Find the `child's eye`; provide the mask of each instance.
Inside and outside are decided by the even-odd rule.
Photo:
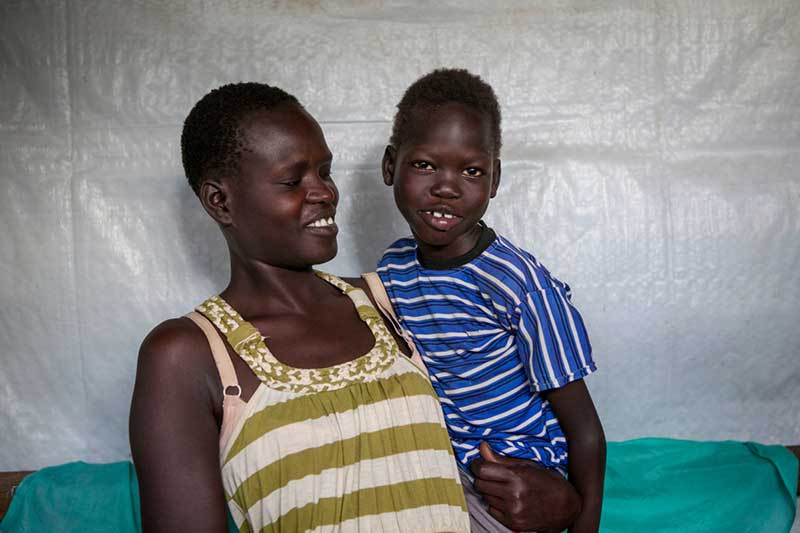
[[[462,173],[467,176],[472,177],[480,177],[484,175],[484,171],[482,169],[475,167],[467,167]]]
[[[413,167],[419,170],[433,170],[433,166],[429,163],[426,161],[414,161],[411,163],[412,167]]]
[[[291,188],[291,187],[295,187],[299,185],[301,181],[300,179],[289,179],[287,180],[281,181],[280,184]]]

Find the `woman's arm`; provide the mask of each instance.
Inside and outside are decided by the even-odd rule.
[[[601,514],[605,470],[606,450],[605,436],[599,419],[585,383],[582,379],[571,382],[563,387],[542,393],[551,406],[567,439],[569,458],[569,480],[581,496],[582,510],[575,522],[569,529],[570,533],[598,532]]]
[[[143,530],[147,533],[181,531],[222,533],[227,531],[227,517],[219,463],[219,431],[214,412],[213,386],[221,387],[209,348],[202,333],[185,318],[165,322],[151,332],[141,346],[130,414],[130,443],[140,489]]]

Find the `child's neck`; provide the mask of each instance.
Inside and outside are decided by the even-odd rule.
[[[494,242],[496,235],[493,230],[481,221],[476,227],[474,244],[466,253],[455,255],[444,253],[436,253],[442,251],[434,247],[428,246],[417,241],[417,257],[420,264],[423,268],[434,270],[446,270],[456,268],[464,265],[470,262],[481,254]]]

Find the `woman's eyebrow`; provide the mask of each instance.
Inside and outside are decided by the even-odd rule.
[[[304,171],[309,167],[315,166],[313,162],[303,158],[296,159],[297,160],[274,164],[274,174],[283,175],[287,173],[294,173]],[[333,160],[333,155],[329,152],[326,156],[319,160],[319,162],[316,166],[330,165]]]

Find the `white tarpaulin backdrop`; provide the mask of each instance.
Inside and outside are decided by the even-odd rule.
[[[386,244],[407,230],[379,176],[379,163],[397,101],[408,83],[437,66],[462,66],[484,76],[498,91],[504,115],[503,184],[486,220],[498,230],[534,253],[555,275],[569,283],[588,326],[600,371],[587,379],[610,440],[648,436],[800,442],[800,4],[797,0],[700,2],[688,0],[492,2],[271,1],[13,0],[0,3],[0,390],[0,470],[34,468],[70,460],[111,461],[129,457],[127,419],[138,345],[151,327],[165,318],[181,315],[225,285],[228,267],[224,241],[187,186],[180,166],[179,135],[183,119],[195,101],[221,83],[245,80],[266,81],[294,93],[321,123],[335,156],[334,175],[340,190],[340,255],[324,269],[347,276],[371,269]]]

